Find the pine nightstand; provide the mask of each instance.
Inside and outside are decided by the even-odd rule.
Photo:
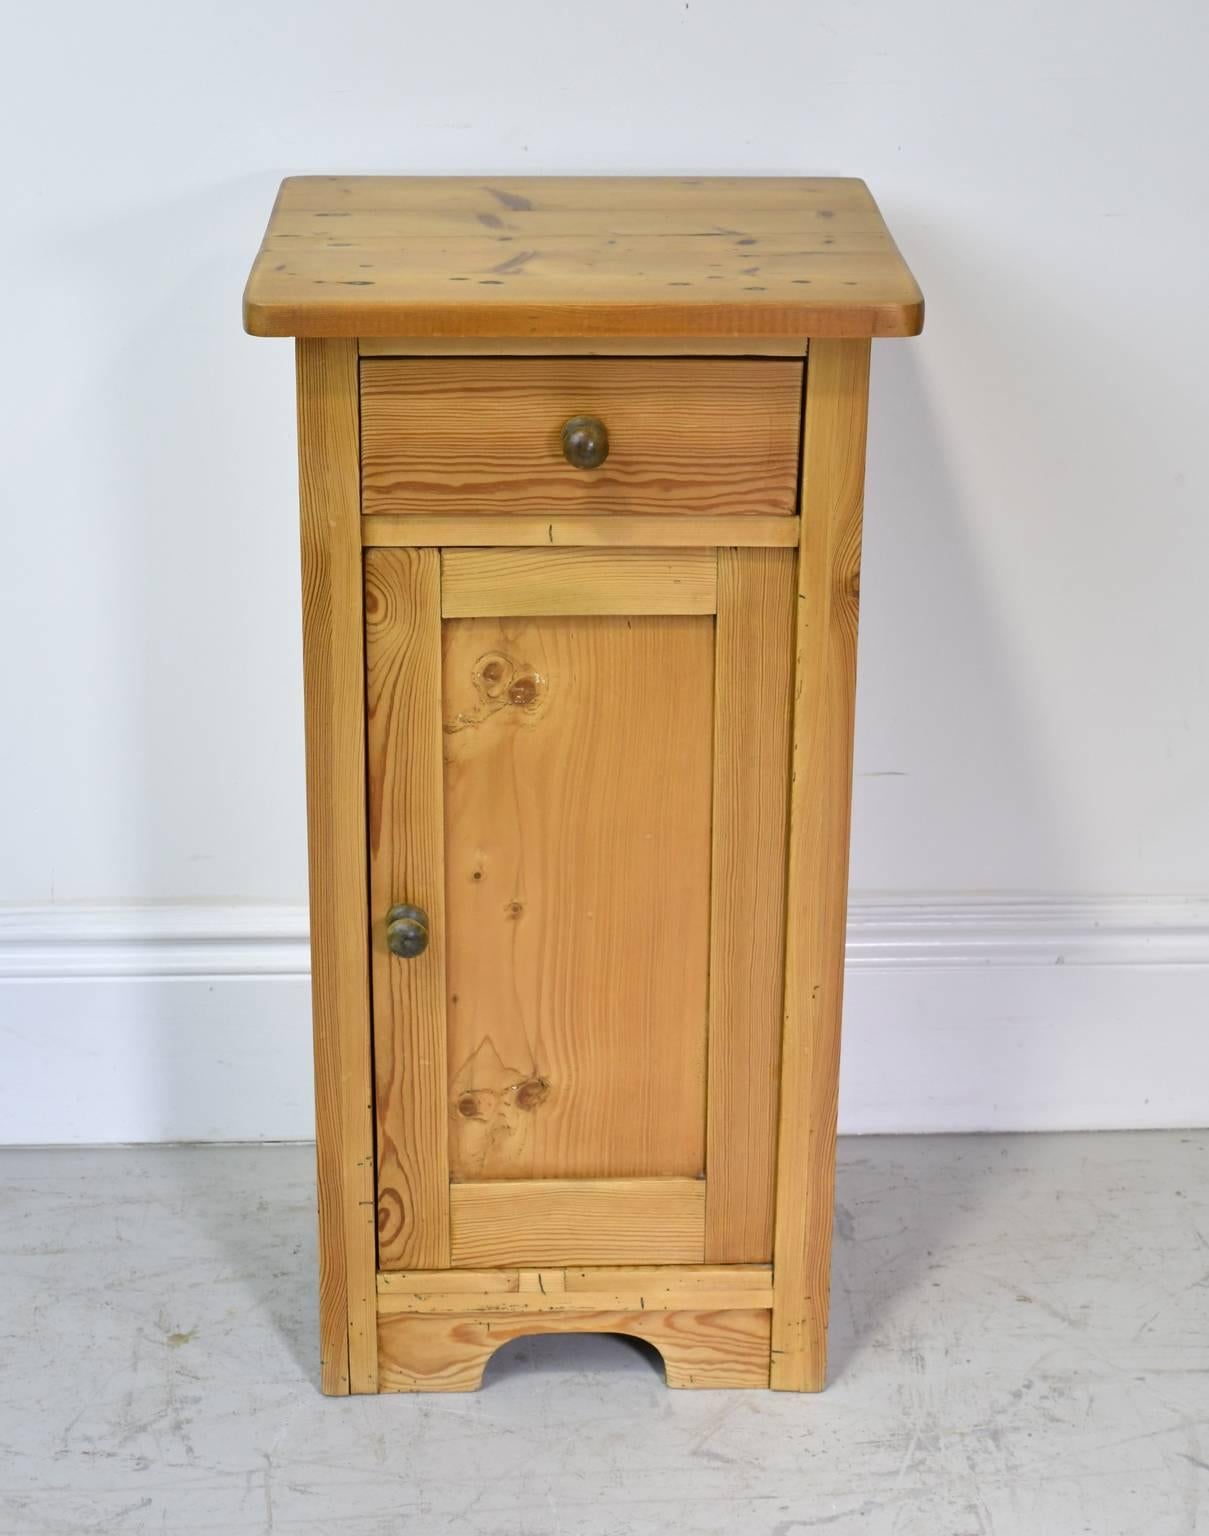
[[[256,335],[296,337],[321,1265],[322,1384],[331,1393],[474,1388],[492,1351],[519,1334],[606,1330],[645,1338],[663,1354],[669,1385],[819,1389],[825,1373],[869,341],[919,332],[923,300],[862,181],[836,179],[476,179],[314,177],[284,183],[245,294],[245,326]]]

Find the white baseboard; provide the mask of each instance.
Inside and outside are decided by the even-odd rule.
[[[1209,901],[1147,898],[958,897],[856,897],[850,910],[840,1126],[848,1132],[1044,1129],[1201,1125],[1209,1123]],[[0,1144],[301,1138],[312,1135],[307,924],[304,908],[234,907],[0,909]]]
[[[237,905],[223,906],[163,906],[0,908],[0,982],[18,979],[66,979],[255,977],[274,976],[309,977],[308,913],[306,907]]]

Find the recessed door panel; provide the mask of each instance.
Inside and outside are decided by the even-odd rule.
[[[450,1174],[456,1180],[697,1175],[704,1172],[711,831],[714,619],[710,616],[602,616],[445,620],[442,673],[444,750]]]

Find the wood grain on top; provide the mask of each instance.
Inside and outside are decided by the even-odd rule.
[[[454,337],[859,337],[912,335],[922,328],[923,299],[863,181],[844,178],[518,178],[300,177],[284,181],[244,294],[245,327],[255,335]]]

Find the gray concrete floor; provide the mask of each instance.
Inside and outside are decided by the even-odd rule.
[[[654,1356],[616,1337],[518,1340],[493,1360],[480,1395],[327,1400],[317,1393],[311,1150],[301,1147],[30,1151],[0,1153],[0,1531],[9,1536],[73,1533],[307,1533],[311,1536],[694,1536],[698,1533],[855,1536],[1191,1536],[1209,1528],[1209,1132],[1009,1137],[875,1138],[842,1145],[831,1386],[823,1396],[666,1391]]]

